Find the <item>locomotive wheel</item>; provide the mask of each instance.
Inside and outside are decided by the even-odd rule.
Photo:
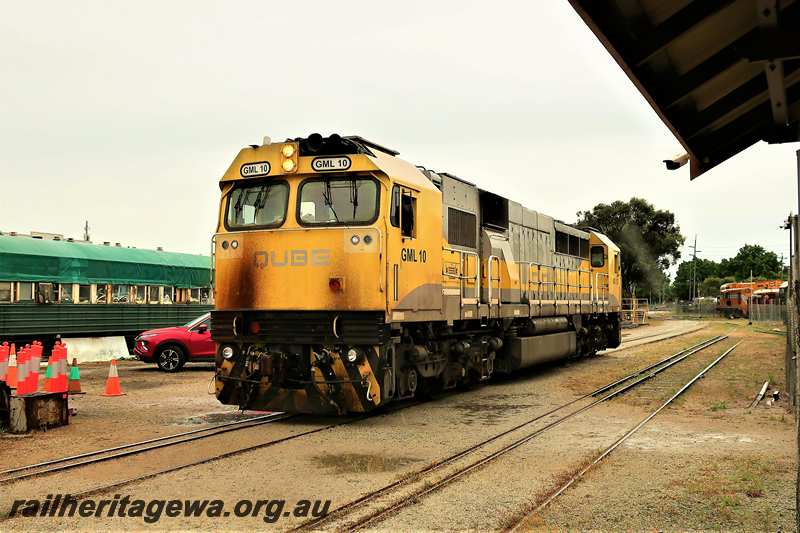
[[[186,361],[186,357],[183,350],[179,346],[173,345],[168,345],[159,349],[159,351],[156,356],[157,366],[163,371],[172,373],[180,370],[184,365]]]

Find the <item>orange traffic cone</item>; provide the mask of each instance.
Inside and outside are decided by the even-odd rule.
[[[27,393],[32,394],[37,392],[39,387],[39,375],[42,350],[42,346],[38,341],[34,341],[30,348],[30,357],[28,367],[28,378]]]
[[[120,396],[125,394],[121,390],[119,375],[118,374],[117,363],[116,359],[112,359],[110,364],[108,377],[107,379],[105,391],[101,396]]]
[[[68,370],[67,357],[67,346],[62,343],[54,346],[53,354],[55,355],[52,380],[53,380],[51,387],[54,392],[67,392],[68,388],[67,375]]]
[[[17,355],[17,380],[16,395],[21,396],[29,393],[28,387],[30,382],[29,377],[29,365],[30,353],[28,345],[21,347]]]
[[[80,378],[80,373],[76,358],[73,358],[69,373],[68,390],[68,394],[84,394],[81,389]]]
[[[9,388],[16,389],[18,385],[18,375],[17,360],[15,344],[12,343],[11,345],[6,378],[6,382]]]

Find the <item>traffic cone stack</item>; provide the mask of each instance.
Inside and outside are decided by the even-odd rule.
[[[28,348],[29,357],[28,366],[28,373],[26,389],[26,394],[36,393],[38,391],[39,379],[39,373],[41,361],[42,350],[42,346],[38,341],[34,341],[32,345]]]
[[[84,394],[81,389],[80,380],[80,373],[76,358],[73,358],[69,373],[68,388],[68,394]]]
[[[27,345],[19,349],[17,356],[18,371],[17,382],[17,389],[16,394],[19,396],[27,394],[29,382],[28,378],[29,368],[29,359],[30,357]]]
[[[10,349],[8,364],[6,375],[6,382],[9,388],[16,389],[18,385],[18,371],[17,358],[15,344],[12,343]]]
[[[67,364],[66,360],[67,356],[67,345],[58,342],[54,345],[51,356],[53,369],[52,372],[50,392],[67,392],[68,385],[67,380]]]
[[[124,395],[121,388],[116,359],[112,359],[110,364],[108,377],[107,379],[105,391],[102,395],[111,397]]]
[[[4,342],[0,347],[0,382],[5,382],[8,367],[9,347],[7,342]]]

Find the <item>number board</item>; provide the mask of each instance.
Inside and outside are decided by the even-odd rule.
[[[270,162],[265,161],[243,164],[240,169],[240,175],[243,177],[253,177],[264,176],[268,175],[271,169]]]
[[[318,172],[333,171],[339,171],[348,170],[351,166],[351,158],[344,156],[339,156],[335,157],[317,157],[313,159],[311,165],[313,170]]]

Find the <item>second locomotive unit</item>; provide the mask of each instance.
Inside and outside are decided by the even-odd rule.
[[[558,359],[590,354],[620,344],[620,249],[604,234],[567,225],[448,173],[434,172],[399,159],[397,152],[359,137],[313,136],[243,148],[220,181],[221,200],[215,240],[215,307],[210,325],[217,346],[216,395],[221,402],[246,408],[324,414],[366,412],[393,401],[487,380],[491,376]]]

